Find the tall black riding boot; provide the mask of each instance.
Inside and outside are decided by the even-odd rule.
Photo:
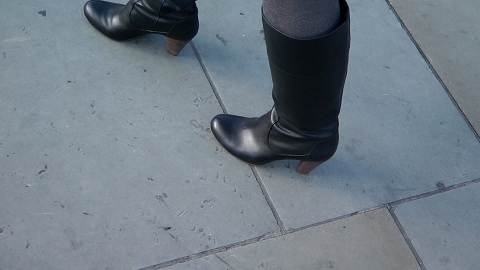
[[[340,25],[329,33],[313,39],[296,39],[288,37],[275,29],[264,19],[264,31],[273,84],[273,90],[272,94],[275,104],[272,110],[258,118],[248,118],[231,115],[218,115],[212,119],[211,126],[213,134],[226,150],[238,158],[248,163],[259,165],[282,159],[300,160],[297,172],[307,174],[319,165],[332,157],[337,149],[339,140],[338,129],[339,125],[338,118],[347,71],[350,41],[350,32],[349,9],[346,1],[340,0],[341,16]]]
[[[125,40],[151,33],[163,35],[167,37],[167,51],[176,56],[190,40],[197,34],[199,26],[198,17],[198,11],[194,0],[131,0],[125,5],[97,0],[90,0],[85,4],[84,11],[86,17],[95,28],[110,38],[117,40]]]

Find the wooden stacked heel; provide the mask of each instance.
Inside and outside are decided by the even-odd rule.
[[[296,171],[300,174],[307,175],[317,167],[323,163],[325,162],[323,161],[313,161],[315,162],[307,161],[300,161],[297,167]]]
[[[182,49],[190,42],[190,40],[186,41],[176,40],[171,38],[167,38],[166,41],[166,51],[171,54],[175,56],[177,56]]]

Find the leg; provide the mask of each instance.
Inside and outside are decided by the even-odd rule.
[[[315,37],[329,32],[339,25],[340,21],[340,6],[338,0],[263,0],[263,15],[266,21],[273,27],[289,37],[302,39]]]
[[[347,70],[350,40],[349,23],[349,10],[346,2],[339,0],[338,22],[323,23],[321,28],[315,19],[323,16],[315,14],[314,18],[303,18],[308,12],[300,12],[301,8],[297,7],[295,16],[302,17],[302,21],[308,22],[302,25],[305,29],[286,24],[280,20],[278,25],[271,25],[266,17],[266,13],[277,14],[264,8],[263,20],[265,37],[273,84],[272,96],[275,104],[273,109],[259,118],[247,118],[230,115],[218,115],[212,119],[211,127],[214,135],[227,151],[243,161],[253,164],[263,164],[277,160],[286,159],[301,160],[297,172],[307,174],[317,166],[332,157],[336,150],[339,142],[338,127],[338,118]],[[293,5],[303,5],[303,3],[324,2],[311,0],[280,0],[277,2],[288,2]]]

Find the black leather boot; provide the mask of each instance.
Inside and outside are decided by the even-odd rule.
[[[213,134],[226,150],[241,160],[251,164],[259,165],[282,159],[300,160],[297,172],[307,174],[319,165],[332,157],[337,149],[339,140],[338,129],[339,125],[338,118],[347,71],[350,41],[350,32],[349,9],[347,3],[343,0],[340,4],[342,17],[340,25],[328,34],[316,38],[303,40],[290,38],[279,32],[263,20],[265,37],[273,84],[272,96],[275,104],[272,110],[258,118],[248,118],[231,115],[218,115],[212,119],[211,126]]]
[[[85,16],[94,27],[102,33],[115,40],[125,40],[140,36],[147,34],[159,34],[167,37],[167,51],[176,56],[190,40],[197,34],[199,26],[198,17],[198,11],[194,0],[131,0],[125,5],[97,0],[91,0],[86,3],[84,9]]]

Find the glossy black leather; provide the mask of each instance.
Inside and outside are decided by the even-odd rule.
[[[233,155],[247,163],[259,165],[282,159],[290,159],[308,161],[326,161],[333,156],[339,143],[338,126],[338,117],[340,110],[344,84],[347,72],[350,40],[350,30],[349,9],[347,3],[340,0],[342,23],[333,31],[325,35],[311,39],[301,40],[288,37],[276,30],[264,20],[264,31],[273,84],[272,94],[274,101],[274,108],[261,117],[251,118],[225,114],[214,117],[211,122],[211,128],[214,135],[223,147]]]
[[[307,139],[298,134],[293,133],[288,135],[276,125],[273,115],[275,111],[271,110],[262,116],[257,118],[247,118],[239,116],[224,114],[218,115],[212,119],[211,126],[214,135],[226,150],[241,160],[250,164],[261,165],[277,160],[288,159],[316,161],[325,161],[332,157],[335,152],[338,145],[338,133],[334,133],[324,138],[312,140],[309,138]]]
[[[94,27],[106,36],[115,40],[125,40],[151,33],[156,34],[160,34],[176,40],[190,40],[197,34],[199,25],[198,20],[198,11],[194,0],[168,0],[164,1],[148,0],[131,0],[125,5],[98,0],[91,0],[86,3],[84,9],[85,16]]]

